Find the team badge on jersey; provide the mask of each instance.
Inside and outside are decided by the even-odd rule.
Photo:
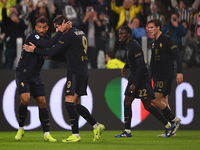
[[[152,48],[154,48],[154,43],[152,43]]]
[[[162,43],[160,43],[160,47],[162,47]]]
[[[37,39],[40,39],[40,36],[39,35],[35,35],[36,40]]]
[[[67,84],[67,88],[70,88],[71,86],[71,81],[68,81]]]

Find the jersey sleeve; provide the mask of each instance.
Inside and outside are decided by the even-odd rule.
[[[37,46],[45,48],[50,48],[54,45],[55,45],[57,41],[58,43],[59,38],[62,36],[62,32],[60,31],[58,31],[54,37],[49,40],[41,38],[40,37],[39,35],[35,35],[35,41],[34,39],[35,43],[32,44],[35,44]]]
[[[177,64],[177,73],[182,73],[182,62],[180,53],[178,48],[176,44],[175,45],[175,41],[171,38],[169,39],[170,43],[169,41],[170,45],[170,50],[172,54],[176,60]]]
[[[36,48],[34,49],[34,53],[36,53],[43,56],[48,56],[52,57],[56,55],[57,53],[61,51],[69,45],[70,41],[70,36],[66,36],[66,33],[64,37],[63,35],[60,40],[59,40],[55,46],[48,50],[40,49],[41,48]]]
[[[135,60],[137,68],[135,74],[132,84],[136,86],[137,87],[139,83],[140,78],[142,73],[143,68],[145,67],[144,58],[142,54],[142,52],[141,48],[137,45],[135,46],[134,47],[134,52],[135,52],[133,56],[131,57],[135,57]]]
[[[151,78],[153,78],[154,74],[154,67],[155,69],[154,65],[155,67],[154,62],[154,56],[153,51],[152,49],[151,55],[150,66],[150,70]],[[151,45],[152,47],[152,42]]]

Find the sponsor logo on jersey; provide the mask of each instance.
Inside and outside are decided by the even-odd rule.
[[[24,87],[24,83],[22,82],[21,81],[21,86]]]
[[[152,43],[152,48],[154,48],[154,43]]]
[[[40,37],[39,35],[35,35],[35,37],[37,40],[41,38]]]
[[[68,81],[67,84],[67,88],[70,88],[71,86],[71,81]]]
[[[139,54],[135,54],[135,58],[141,55],[141,53],[137,53]]]
[[[64,41],[59,41],[60,44],[64,44]]]
[[[174,45],[170,48],[173,49],[177,47],[178,46]]]

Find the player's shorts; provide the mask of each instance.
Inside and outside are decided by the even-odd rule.
[[[70,72],[68,72],[67,75],[67,81],[65,87],[65,95],[74,95],[75,93],[80,96],[85,95],[87,95],[87,91],[85,90],[87,90],[88,80],[88,76],[78,76]]]
[[[162,93],[162,94],[166,95],[170,95],[171,91],[172,83],[173,79],[163,79],[161,80],[155,80],[154,83],[154,92]]]
[[[22,72],[23,73],[19,72],[16,72],[15,75],[15,79],[17,87],[18,92],[21,96],[22,93],[30,93],[34,98],[34,99],[40,96],[45,96],[45,87],[40,75],[31,76],[26,74]]]
[[[131,86],[133,79],[132,77],[129,77],[127,86],[125,92],[125,96],[127,96],[135,98],[140,98],[142,102],[143,101],[146,101],[155,99],[155,97],[153,89],[150,82],[143,83],[138,85],[133,93],[129,93],[128,91],[130,86]]]

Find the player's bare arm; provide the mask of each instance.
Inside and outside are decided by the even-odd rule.
[[[177,73],[176,80],[176,81],[178,85],[182,83],[183,81],[183,74],[181,73]]]
[[[123,77],[125,77],[126,69],[126,65],[123,65],[125,66],[121,69],[121,73]]]

